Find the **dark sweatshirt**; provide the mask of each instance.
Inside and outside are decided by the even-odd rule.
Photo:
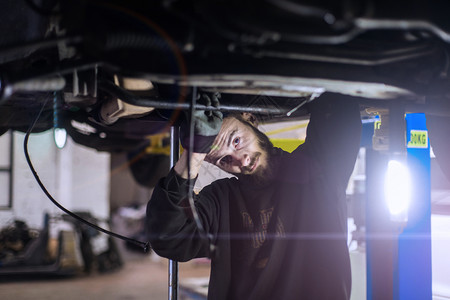
[[[177,175],[172,168],[167,177],[163,178],[155,189],[147,209],[147,219],[151,245],[158,255],[182,262],[199,257],[211,257],[211,272],[208,299],[350,299],[351,275],[349,255],[347,245],[347,223],[345,190],[352,171],[359,147],[361,123],[358,104],[337,99],[330,101],[319,99],[310,107],[311,115],[306,141],[291,154],[278,150],[273,155],[275,178],[263,184],[251,184],[245,179],[230,178],[218,180],[203,189],[195,198],[195,205],[204,230],[212,238],[208,239],[199,232],[186,201],[188,182]]]

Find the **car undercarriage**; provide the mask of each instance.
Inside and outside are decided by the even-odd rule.
[[[219,92],[223,95],[220,108],[223,112],[250,111],[267,121],[302,118],[307,114],[304,104],[318,97],[329,95],[339,95],[354,99],[367,107],[388,107],[394,103],[402,106],[405,111],[420,112],[438,116],[450,116],[449,75],[450,24],[446,15],[450,5],[445,1],[327,1],[252,1],[88,1],[26,0],[4,2],[1,14],[0,63],[0,133],[10,130],[26,131],[41,108],[43,112],[32,132],[38,132],[62,126],[76,142],[101,151],[131,151],[149,144],[148,136],[165,131],[179,120],[179,111],[189,109],[192,95],[199,92]]]

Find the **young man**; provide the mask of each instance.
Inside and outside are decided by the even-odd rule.
[[[201,162],[205,160],[238,177],[217,180],[203,189],[195,198],[195,205],[203,230],[199,230],[186,202],[188,186],[187,151],[183,153],[176,165],[155,189],[147,208],[148,226],[154,251],[161,256],[180,261],[185,261],[199,257],[211,257],[211,272],[208,299],[350,299],[351,277],[349,255],[347,245],[347,230],[345,190],[359,149],[361,123],[358,103],[337,98],[315,100],[308,105],[311,114],[305,143],[290,154],[273,147],[268,138],[255,127],[253,115],[245,114],[225,118],[209,153],[198,153],[195,149],[190,159],[190,178],[196,178]],[[206,118],[214,123],[220,116],[213,117]]]

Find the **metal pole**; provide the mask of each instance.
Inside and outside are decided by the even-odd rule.
[[[178,300],[178,261],[169,260],[169,283],[168,300]],[[175,164],[179,158],[179,126],[171,126],[170,131],[170,144],[171,148],[170,157],[170,167],[172,168]]]
[[[178,109],[187,110],[191,108],[191,103],[187,102],[179,103],[175,103],[166,99],[151,99],[139,97],[120,87],[110,82],[101,81],[97,84],[99,89],[116,96],[126,103],[138,106],[147,107],[151,107],[159,109]],[[302,101],[297,107],[289,109],[272,106],[262,106],[264,107],[241,105],[226,105],[222,104],[217,107],[213,106],[207,106],[200,104],[195,104],[195,109],[200,110],[210,110],[212,111],[219,110],[223,112],[248,112],[260,114],[290,114],[309,101]]]

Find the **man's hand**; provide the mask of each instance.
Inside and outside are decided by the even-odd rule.
[[[222,124],[223,116],[221,112],[217,110],[212,111],[210,110],[197,110],[194,112],[193,127],[193,132],[194,140],[193,147],[190,151],[196,153],[208,153],[216,137],[220,130]],[[218,107],[221,94],[217,92],[210,95],[204,93],[200,94],[199,102],[208,106]],[[180,137],[183,148],[186,149],[190,148],[190,121],[188,117],[186,121],[181,127]]]

